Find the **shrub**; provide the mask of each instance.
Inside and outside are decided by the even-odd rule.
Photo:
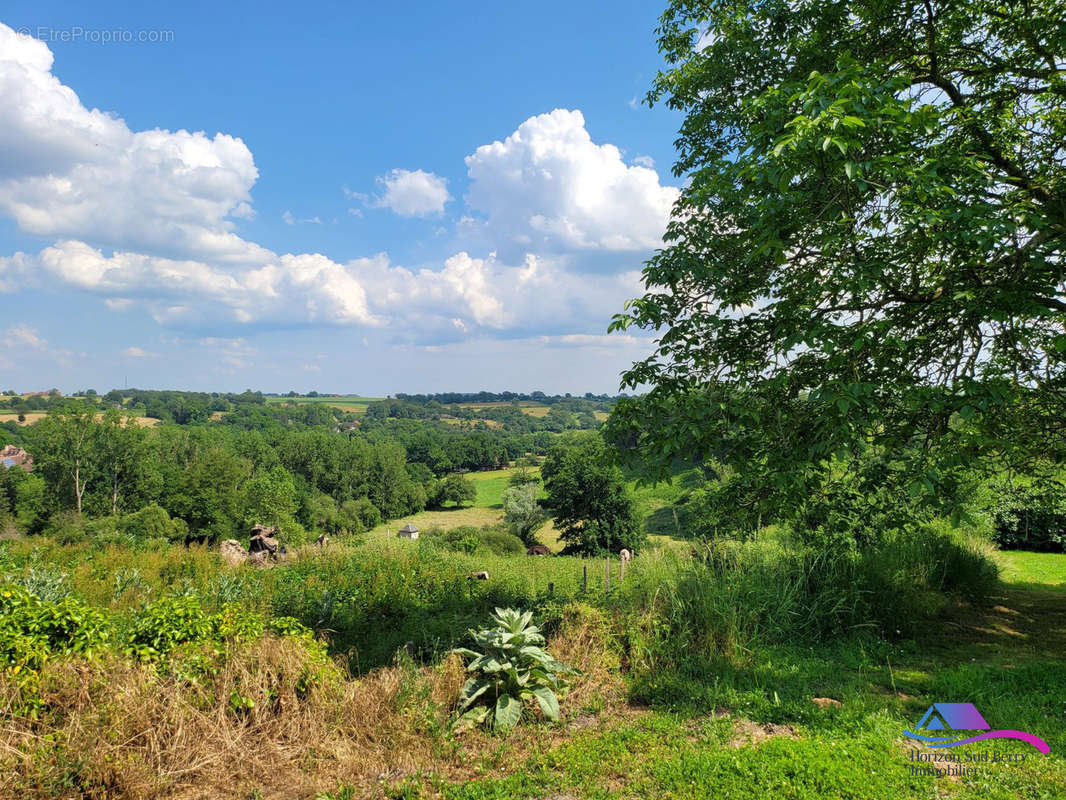
[[[502,502],[505,513],[505,523],[510,531],[521,539],[527,545],[536,544],[535,533],[548,517],[538,503],[539,481],[535,476],[532,482],[514,484],[503,493]]]
[[[350,518],[358,520],[362,524],[362,529],[369,530],[381,524],[381,514],[377,507],[367,498],[358,498],[360,499],[345,501],[341,506],[341,512]]]
[[[42,600],[21,587],[9,584],[0,589],[0,671],[18,687],[25,710],[35,717],[40,702],[37,691],[40,672],[51,655],[77,653],[89,655],[106,644],[111,635],[111,627],[102,613],[70,598],[54,601]]]
[[[521,718],[525,701],[535,699],[546,718],[555,721],[559,719],[558,695],[566,691],[566,683],[561,676],[573,671],[551,657],[542,647],[546,641],[532,622],[532,613],[497,608],[491,618],[496,626],[469,632],[475,643],[483,652],[462,648],[453,651],[461,656],[473,659],[466,668],[471,675],[460,689],[457,728],[485,724],[506,730],[515,726]]]
[[[993,519],[994,531],[993,540],[1003,549],[1019,549],[1050,552],[1066,552],[1066,492],[1061,484],[1053,480],[1041,485],[990,486],[989,511]]]
[[[153,502],[136,512],[123,516],[119,523],[119,528],[126,534],[140,540],[165,539],[171,542],[183,542],[188,534],[188,525],[180,518],[172,519],[166,510]]]
[[[486,526],[479,529],[473,526],[459,526],[449,529],[431,528],[423,531],[422,535],[429,543],[452,551],[473,554],[482,549],[503,556],[524,553],[526,548],[521,539],[498,526]]]
[[[507,531],[491,527],[484,527],[479,534],[479,538],[482,545],[495,554],[503,556],[521,554],[525,552],[526,547],[522,539]]]

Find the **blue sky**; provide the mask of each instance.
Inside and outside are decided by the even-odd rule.
[[[13,2],[0,17],[0,388],[71,390],[120,386],[387,393],[468,390],[617,391],[619,372],[650,349],[646,338],[604,334],[611,315],[640,290],[639,267],[659,244],[679,182],[670,173],[678,115],[640,104],[661,62],[654,45],[657,3],[426,3],[182,4],[178,6]]]

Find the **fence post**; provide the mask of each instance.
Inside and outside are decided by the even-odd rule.
[[[587,594],[588,588],[588,570],[587,563],[583,563],[583,574],[582,591],[583,595]]]
[[[621,558],[620,563],[620,582],[624,581],[625,574],[626,560]]]
[[[547,587],[548,595],[551,596],[554,594],[554,582],[548,582]]]
[[[605,559],[605,594],[609,594],[610,588],[610,556],[609,552]]]

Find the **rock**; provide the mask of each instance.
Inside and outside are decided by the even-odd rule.
[[[264,567],[272,565],[270,554],[265,550],[248,554],[247,562],[248,564],[259,567]]]
[[[263,553],[276,560],[279,554],[284,554],[284,547],[280,546],[277,538],[275,538],[279,530],[275,527],[258,524],[251,528],[249,553],[253,555]]]
[[[220,545],[220,554],[223,560],[229,565],[234,567],[242,565],[248,559],[248,553],[238,541],[230,539],[223,541]]]

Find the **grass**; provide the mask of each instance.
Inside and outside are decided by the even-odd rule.
[[[510,468],[506,469],[467,473],[465,477],[474,483],[478,493],[475,502],[475,506],[490,508],[501,508],[503,494],[509,488],[512,475],[522,470]],[[523,469],[531,475],[539,477],[540,467],[532,467]],[[542,490],[541,497],[545,496]]]
[[[291,690],[291,676],[304,669],[303,654],[270,637],[232,654],[194,690],[184,679],[124,661],[58,660],[47,669],[47,716],[38,722],[5,716],[0,732],[0,797],[311,797],[582,798],[789,798],[793,800],[911,798],[978,800],[1062,797],[1066,779],[1066,555],[998,553],[1004,576],[987,609],[953,601],[910,639],[887,641],[855,629],[826,639],[773,642],[756,636],[732,650],[706,648],[657,662],[649,646],[657,636],[669,644],[671,616],[711,591],[697,582],[684,593],[668,587],[688,557],[667,547],[637,557],[621,587],[615,561],[612,598],[602,600],[602,561],[453,553],[406,541],[386,541],[377,528],[363,545],[299,553],[288,566],[267,570],[222,571],[211,550],[63,547],[25,540],[4,545],[0,558],[5,570],[60,568],[77,595],[117,613],[135,613],[142,599],[186,590],[266,607],[283,600],[291,612],[333,633],[337,672],[303,697]],[[451,641],[490,607],[519,598],[549,625],[551,653],[579,669],[558,726],[531,717],[512,737],[475,732],[455,736],[446,724],[463,674],[454,660],[441,656]],[[935,778],[911,775],[909,742],[902,735],[933,701],[975,703],[993,727],[1022,729],[1046,739],[1052,750],[1046,757],[1011,739],[971,745],[957,752],[1027,756],[1019,763],[980,763],[977,776]],[[354,678],[344,673],[351,646],[377,667]],[[499,515],[499,509],[476,507],[432,513],[457,526],[461,515]],[[268,701],[235,715],[228,700],[231,692]],[[428,662],[419,667],[397,650],[407,638]],[[137,569],[141,585],[119,589],[116,576]],[[466,581],[465,574],[472,569],[489,571],[490,581]],[[590,572],[590,593],[580,596],[582,567]],[[506,476],[480,472],[486,485]],[[743,611],[745,596],[736,596],[732,608]]]
[[[966,800],[1062,797],[1066,779],[1066,736],[1061,723],[1066,706],[1066,649],[1059,643],[1066,614],[1066,591],[1048,579],[1058,577],[1062,556],[1012,552],[1013,568],[994,608],[985,613],[968,609],[930,626],[920,639],[897,644],[853,638],[819,646],[762,648],[740,664],[720,663],[686,676],[648,676],[647,683],[630,687],[630,705],[570,720],[571,736],[527,754],[515,768],[496,766],[496,774],[466,783],[421,780],[418,784],[449,798],[565,797],[752,798],[879,800],[883,798],[956,798]],[[980,743],[955,751],[980,758],[1025,757],[1021,763],[976,762],[977,775],[938,778],[911,774],[911,748],[901,732],[917,720],[932,700],[974,701],[995,728],[1019,728],[1043,737],[1052,748],[1047,757],[1012,739]],[[1030,615],[1028,586],[1042,582],[1055,588],[1055,600],[1044,614]],[[1013,634],[997,629],[996,619],[1013,616]],[[969,626],[966,635],[959,637],[960,619]],[[815,705],[814,698],[827,698],[837,702]]]
[[[478,527],[498,524],[502,519],[502,511],[498,509],[475,507],[451,508],[432,511],[423,511],[402,519],[381,524],[370,531],[367,537],[372,540],[384,540],[388,531],[394,538],[398,529],[409,522],[421,530],[433,527],[450,528],[468,525]]]
[[[1034,586],[1055,586],[1066,589],[1066,554],[1036,553],[1020,551],[1000,551],[997,555],[997,560],[1001,565],[1004,580],[1013,583],[1022,583]]]

